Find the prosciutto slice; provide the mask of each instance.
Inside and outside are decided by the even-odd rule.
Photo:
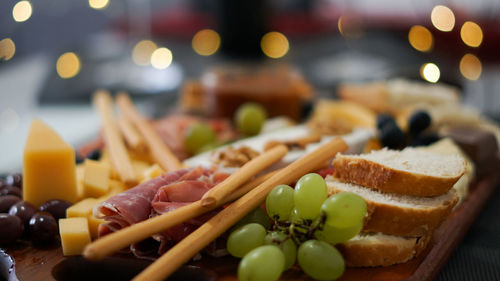
[[[139,185],[129,190],[115,196],[97,205],[94,210],[94,216],[107,220],[99,226],[99,237],[147,219],[176,209],[201,199],[206,192],[230,175],[215,169],[208,169],[201,167],[196,168],[184,169],[166,173],[161,176]],[[130,249],[136,256],[149,259],[154,258],[191,233],[198,227],[216,214],[218,210],[214,210],[169,229],[137,244],[131,245]]]

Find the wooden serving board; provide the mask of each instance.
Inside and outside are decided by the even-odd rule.
[[[500,174],[491,174],[490,176],[479,181],[472,185],[468,197],[445,221],[436,231],[427,249],[418,257],[406,263],[388,267],[366,268],[348,268],[344,274],[339,280],[345,281],[358,280],[369,280],[373,281],[382,280],[434,280],[455,249],[461,242],[470,227],[500,182]],[[92,272],[94,267],[97,270],[114,266],[121,261],[135,263],[134,265],[118,266],[117,269],[122,271],[126,268],[138,271],[149,263],[129,258],[120,260],[108,260],[106,265],[89,264],[82,258],[63,258],[60,247],[49,249],[38,249],[30,247],[29,244],[18,244],[6,249],[7,253],[11,255],[15,260],[16,273],[19,280],[28,280],[32,281],[43,280],[55,280],[52,274],[53,268],[57,266],[58,270],[63,264],[67,267],[65,271],[69,274],[74,273],[72,280],[85,280],[85,278],[77,279],[78,271]],[[172,279],[177,280],[189,279],[194,280],[209,280],[232,281],[237,280],[236,271],[239,260],[231,257],[205,258],[200,261],[189,263],[196,267],[182,268],[182,274]],[[282,280],[311,280],[298,268],[294,268],[283,273]],[[105,280],[100,278],[92,280]],[[113,277],[112,280],[119,280]]]

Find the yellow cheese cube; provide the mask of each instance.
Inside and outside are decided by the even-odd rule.
[[[81,218],[75,218],[59,219],[59,231],[61,239],[61,243],[63,251],[63,255],[67,256],[70,255],[78,255],[82,253],[85,246],[91,242],[91,235],[90,237],[88,222],[86,216]]]
[[[106,149],[103,149],[101,153],[101,158],[99,159],[99,163],[109,168],[110,174],[110,178],[113,179],[120,180],[120,176],[118,172],[114,167],[112,163],[111,157]]]
[[[144,176],[143,176],[145,171],[150,167],[150,164],[145,162],[136,160],[132,160],[132,166],[137,177],[139,181],[142,181]]]
[[[123,192],[127,189],[124,183],[121,182],[116,180],[110,180],[108,191],[108,194],[112,196],[116,195]]]
[[[38,207],[45,202],[52,199],[60,199],[75,203],[78,199],[75,165],[75,150],[69,145],[51,128],[42,122],[35,119],[31,125],[26,143],[24,152],[23,175],[23,199]]]
[[[86,217],[91,213],[94,206],[99,203],[98,199],[92,198],[87,198],[73,205],[66,209],[66,216],[67,218],[76,217]]]
[[[103,195],[107,193],[109,186],[109,168],[104,165],[100,164],[99,162],[88,159],[86,159],[84,163],[85,167],[84,176],[84,193],[85,197],[98,197]]]
[[[98,227],[100,224],[105,222],[105,220],[96,218],[92,215],[87,216],[89,229],[92,239],[94,239],[98,238]]]
[[[82,200],[84,197],[84,173],[85,169],[83,164],[77,164],[76,167],[76,172],[77,188],[78,200]]]
[[[151,166],[143,172],[143,181],[146,181],[157,177],[161,175],[166,172],[157,164],[154,164]]]

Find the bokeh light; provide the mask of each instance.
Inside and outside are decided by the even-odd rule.
[[[151,62],[151,57],[153,52],[158,48],[156,44],[152,41],[148,40],[143,40],[139,42],[138,42],[133,49],[132,54],[132,58],[134,62],[138,65],[145,66],[150,64]]]
[[[432,34],[428,29],[423,26],[417,25],[415,25],[410,28],[408,35],[408,40],[412,47],[419,51],[425,52],[430,51],[433,46],[433,38]]]
[[[58,74],[61,78],[66,79],[71,78],[77,75],[80,71],[81,65],[80,60],[76,54],[72,52],[68,52],[63,54],[58,58],[56,65],[56,70]]]
[[[168,48],[163,47],[157,49],[152,53],[151,58],[151,63],[154,68],[159,69],[164,69],[170,66],[172,62],[173,58],[172,53]]]
[[[478,47],[481,45],[483,38],[483,33],[481,27],[477,24],[471,21],[467,21],[462,25],[460,33],[462,41],[468,46],[473,47]]]
[[[437,65],[433,63],[426,63],[421,66],[420,70],[420,74],[423,79],[427,81],[432,83],[436,83],[439,80],[440,76],[440,71]]]
[[[192,47],[197,54],[204,56],[209,56],[215,53],[219,49],[221,41],[219,34],[215,31],[210,29],[199,30],[193,37],[192,42]]]
[[[260,44],[261,44],[261,48],[264,54],[269,57],[277,59],[282,57],[286,55],[289,49],[289,43],[287,38],[282,33],[276,32],[267,32],[262,38]]]
[[[2,59],[6,61],[11,59],[14,56],[16,49],[14,42],[10,38],[7,38],[0,40],[0,62]]]
[[[89,6],[94,9],[103,9],[107,7],[109,3],[109,0],[89,0]]]
[[[338,29],[341,35],[348,38],[358,38],[362,36],[364,32],[363,28],[363,24],[361,19],[359,16],[350,14],[352,15],[344,15],[340,16],[337,23],[338,27]]]
[[[444,32],[448,32],[452,30],[454,28],[455,22],[455,17],[453,11],[449,8],[445,6],[441,5],[437,5],[432,9],[431,16],[431,21],[434,27],[439,30]]]
[[[462,58],[460,62],[459,68],[461,73],[466,79],[471,80],[476,80],[480,77],[482,70],[482,66],[481,62],[475,55],[471,54],[465,54]]]
[[[19,1],[13,8],[12,13],[13,17],[16,22],[23,22],[27,20],[31,17],[32,13],[32,6],[30,2],[28,1]]]

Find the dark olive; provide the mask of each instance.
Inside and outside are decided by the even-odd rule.
[[[92,151],[87,155],[88,160],[89,159],[94,160],[99,160],[101,157],[101,150],[97,149]]]
[[[387,114],[380,114],[378,115],[377,116],[376,123],[377,127],[379,130],[382,129],[385,125],[390,124],[396,124],[396,122],[395,120],[391,115]]]
[[[33,215],[29,221],[29,230],[31,239],[34,244],[49,244],[55,241],[58,233],[58,226],[56,221],[50,213],[46,212],[38,212]]]
[[[6,178],[6,182],[8,185],[15,186],[15,187],[22,188],[22,174],[18,173],[13,174],[9,175]]]
[[[65,218],[66,216],[66,209],[72,205],[71,203],[67,202],[68,201],[54,199],[54,200],[47,201],[47,202],[40,206],[40,211],[42,211],[50,213],[56,220],[57,221],[61,218]]]
[[[6,195],[0,197],[0,213],[7,213],[11,207],[13,205],[19,201],[22,200],[18,197],[13,195]]]
[[[83,163],[84,159],[85,158],[81,157],[78,153],[75,155],[75,160],[76,164],[78,164]]]
[[[8,185],[4,185],[4,186],[0,188],[0,196],[10,195],[14,195],[20,198],[22,198],[22,192],[20,188],[14,186]]]
[[[0,213],[0,245],[9,243],[13,242],[19,238],[22,234],[24,229],[22,221],[18,217],[14,216],[4,213]]]
[[[37,210],[31,203],[25,201],[21,201],[11,206],[12,207],[8,210],[10,215],[14,215],[20,218],[26,226],[28,225],[29,221],[33,215],[34,215]]]
[[[408,127],[411,133],[416,134],[417,134],[423,131],[430,126],[432,120],[430,115],[427,111],[423,110],[419,110],[415,112],[409,117],[408,123]]]
[[[380,130],[380,134],[379,137],[381,142],[383,146],[393,149],[399,148],[402,145],[405,140],[404,134],[400,128],[394,123],[395,124],[387,124]]]

